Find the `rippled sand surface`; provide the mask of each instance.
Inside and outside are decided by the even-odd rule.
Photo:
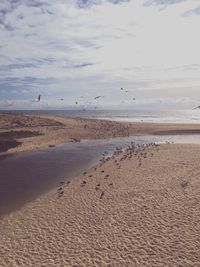
[[[175,267],[200,266],[200,169],[199,165],[200,151],[200,145],[162,145],[158,146],[141,147],[117,153],[112,158],[102,161],[86,173],[67,184],[59,184],[57,188],[33,202],[28,204],[21,209],[2,218],[0,222],[0,266],[77,266],[131,266],[152,267],[164,266]]]

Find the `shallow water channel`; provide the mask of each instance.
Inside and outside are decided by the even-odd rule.
[[[180,143],[200,143],[200,135],[194,135],[192,136],[137,136],[124,138],[120,138],[97,140],[83,140],[79,143],[72,143],[64,144],[51,148],[17,154],[0,160],[0,215],[7,213],[19,208],[27,202],[33,200],[43,193],[59,185],[59,181],[67,181],[80,174],[98,162],[106,150],[109,154],[113,153],[117,146],[124,148],[128,146],[132,141],[136,144],[142,144],[152,142],[156,142],[161,143],[167,141],[172,141]]]

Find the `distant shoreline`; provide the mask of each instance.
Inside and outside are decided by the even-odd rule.
[[[13,112],[9,113],[0,112],[0,156],[5,156],[25,151],[29,151],[41,148],[45,148],[68,142],[78,142],[82,139],[100,139],[131,136],[152,135],[169,135],[200,134],[200,124],[178,123],[159,123],[118,121],[98,119],[87,119],[61,116],[39,115],[25,115]]]
[[[162,123],[183,124],[187,123],[192,124],[200,123],[200,115],[199,110],[187,109],[127,109],[84,109],[86,110],[78,109],[74,109],[68,110],[64,109],[50,110],[43,110],[17,110],[3,111],[6,113],[13,113],[33,115],[46,116],[56,116],[77,118],[88,119],[96,119],[109,120],[121,122],[135,122]]]

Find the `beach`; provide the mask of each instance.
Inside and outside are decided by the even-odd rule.
[[[175,267],[200,266],[200,226],[199,222],[200,214],[200,193],[199,172],[200,145],[194,144],[160,144],[150,143],[145,145],[131,145],[125,150],[118,148],[113,155],[104,155],[98,163],[82,174],[70,180],[60,180],[55,188],[15,211],[1,217],[0,224],[0,266],[4,267],[11,266],[90,266],[131,266],[151,267],[164,266]],[[41,147],[64,142],[76,142],[80,139],[114,137],[118,136],[171,133],[178,134],[197,134],[200,129],[200,125],[181,124],[123,123],[99,120],[88,120],[57,117],[41,117],[42,123],[54,123],[54,126],[27,126],[30,131],[43,132],[43,136],[37,135],[15,140],[23,143],[21,148],[11,149],[4,153],[16,153],[30,149],[37,149],[37,144]],[[26,126],[18,127],[16,131],[27,131]],[[10,130],[8,123],[6,131]],[[54,141],[53,136],[59,136]],[[35,118],[36,124],[39,118]],[[43,144],[41,140],[45,140]]]
[[[114,266],[200,266],[200,242],[199,233],[200,229],[199,220],[200,213],[199,204],[200,189],[199,182],[199,167],[200,145],[164,145],[158,146],[150,145],[150,146],[127,150],[126,152],[118,152],[111,158],[101,162],[86,173],[74,179],[70,183],[58,184],[58,187],[17,211],[3,217],[0,222],[0,230],[1,234],[0,247],[1,266]]]
[[[1,112],[0,115],[0,156],[5,156],[25,151],[29,151],[44,148],[53,147],[56,145],[69,142],[78,142],[82,139],[100,139],[131,136],[154,135],[169,135],[198,134],[200,133],[200,124],[195,124],[183,123],[179,124],[175,123],[161,123],[127,122],[123,122],[107,120],[97,119],[71,118],[73,117],[41,115],[25,115],[21,113],[9,113]]]

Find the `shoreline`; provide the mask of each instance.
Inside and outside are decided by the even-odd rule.
[[[56,146],[56,145],[71,142],[78,142],[82,139],[87,139],[87,140],[134,136],[153,135],[167,135],[200,134],[200,124],[190,124],[160,123],[138,122],[119,122],[110,120],[94,119],[88,119],[47,115],[43,116],[35,115],[25,115],[14,113],[10,114],[0,113],[0,136],[1,144],[0,157],[4,156],[11,155],[25,151],[29,151]]]

